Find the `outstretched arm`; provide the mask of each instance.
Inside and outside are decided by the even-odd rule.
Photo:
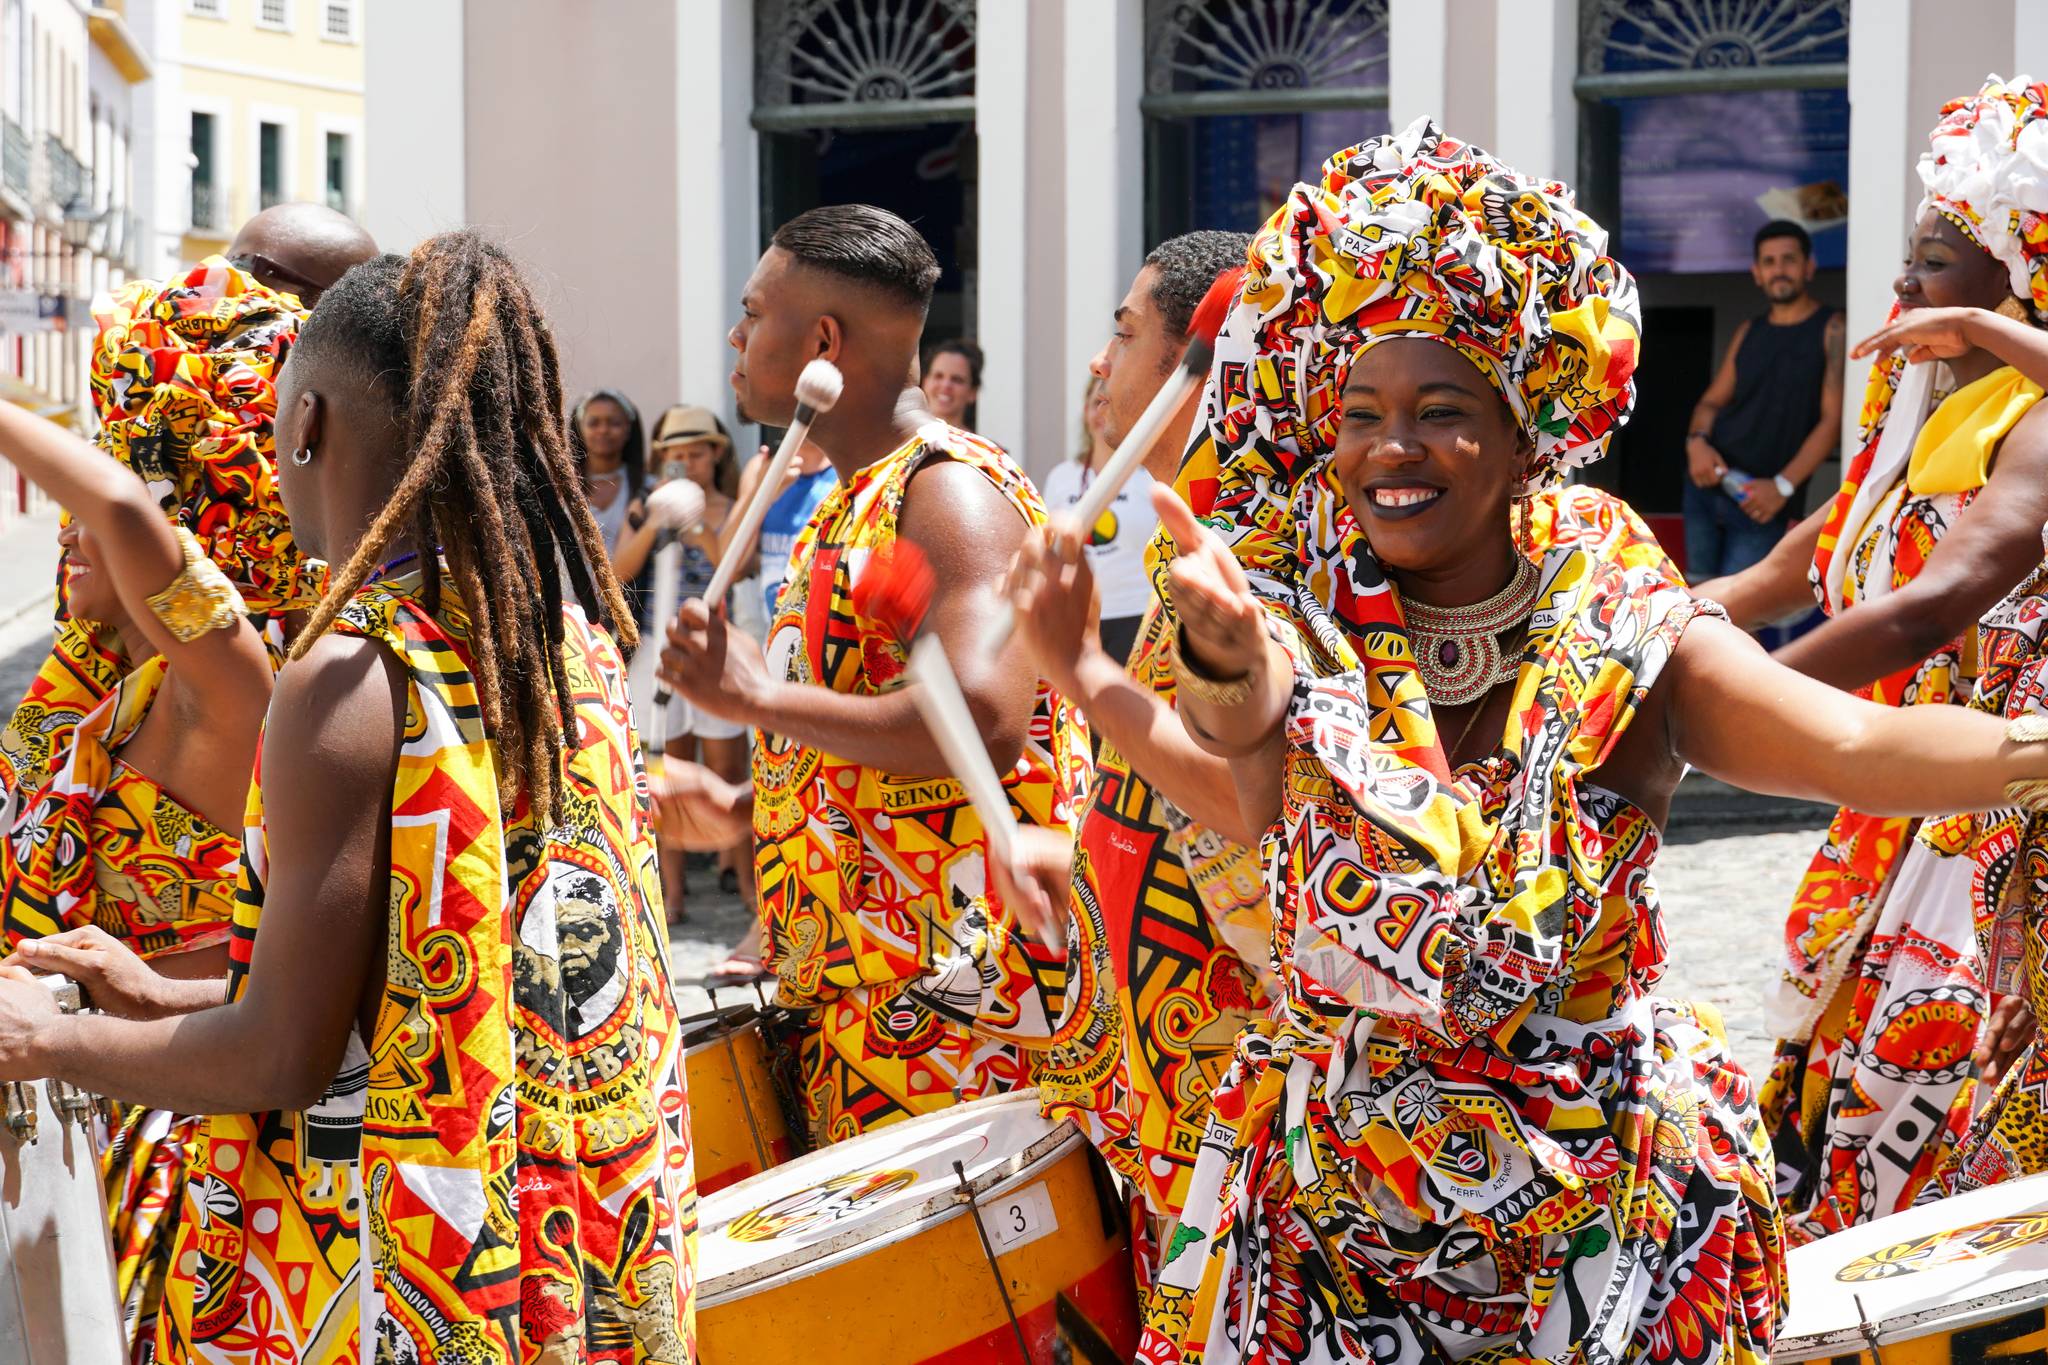
[[[1003,575],[1027,528],[1024,519],[980,471],[954,461],[937,461],[917,471],[906,490],[898,530],[928,558],[937,584],[923,630],[940,638],[998,773],[1012,769],[1024,749],[1038,677],[1014,638],[999,655],[990,658],[979,644],[987,622],[1000,609]],[[703,602],[692,599],[679,612],[662,655],[661,676],[677,693],[716,715],[793,739],[862,765],[905,775],[947,776],[951,771],[920,715],[907,686],[876,696],[858,696],[770,677],[758,644],[708,613]]]
[[[1782,664],[1838,687],[1854,688],[1912,666],[1964,633],[2042,561],[2042,527],[2048,520],[2048,405],[2037,404],[2005,437],[1989,480],[1952,529],[1939,541],[1920,572],[1904,587],[1851,608],[1777,653]]]
[[[1689,625],[1669,666],[1666,711],[1672,744],[1679,756],[1715,777],[1749,790],[1844,805],[1875,814],[1937,815],[2006,805],[2006,786],[2017,779],[2048,778],[2048,744],[2007,743],[2000,719],[1959,707],[1934,705],[1893,708],[1858,699],[1776,662],[1744,633],[1717,618],[1701,618]]]
[[[1824,505],[1786,533],[1764,559],[1741,572],[1702,582],[1692,589],[1695,595],[1723,605],[1733,623],[1746,629],[1785,619],[1815,605],[1808,573],[1830,508]]]
[[[208,698],[210,715],[246,718],[249,744],[270,698],[274,673],[261,637],[246,620],[181,641],[158,617],[147,600],[170,585],[185,568],[181,546],[171,523],[138,475],[94,446],[13,404],[0,401],[0,453],[60,503],[94,536],[103,565],[134,625],[145,634],[152,650],[165,656],[183,685]]]
[[[381,977],[389,878],[391,797],[407,694],[396,661],[382,646],[359,637],[329,635],[279,675],[278,705],[262,746],[270,879],[246,988],[237,1002],[193,1013],[145,1021],[92,1015],[57,1016],[46,995],[17,968],[0,969],[0,1076],[16,1079],[53,1075],[120,1100],[188,1114],[302,1109],[317,1100],[334,1075],[370,982]]]
[[[1751,324],[1746,321],[1739,325],[1709,387],[1697,403],[1689,422],[1685,449],[1688,463],[1688,476],[1695,485],[1705,488],[1713,487],[1726,472],[1725,458],[1711,443],[1708,434],[1720,412],[1734,397],[1736,382],[1735,360]]]
[[[1099,639],[1094,579],[1078,535],[1048,525],[1027,535],[1007,584],[1020,638],[1041,675],[1085,713],[1094,732],[1113,744],[1146,782],[1195,820],[1242,844],[1256,838],[1243,824],[1228,762],[1196,747],[1170,705],[1105,652]]]
[[[1203,527],[1172,489],[1162,484],[1153,489],[1154,510],[1180,550],[1170,572],[1173,598],[1180,624],[1181,645],[1176,710],[1189,736],[1199,748],[1228,762],[1244,831],[1263,831],[1278,817],[1282,807],[1281,779],[1285,753],[1284,722],[1292,695],[1293,665],[1284,648],[1266,633],[1264,612],[1234,556],[1220,539]]]

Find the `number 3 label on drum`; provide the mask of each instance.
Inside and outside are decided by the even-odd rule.
[[[1040,1181],[995,1199],[980,1203],[980,1215],[984,1228],[997,1254],[1001,1255],[1057,1230],[1058,1224],[1046,1186]]]

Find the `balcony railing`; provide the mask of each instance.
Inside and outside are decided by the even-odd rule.
[[[191,187],[191,226],[198,230],[220,228],[225,196],[218,186],[195,180]]]
[[[4,181],[5,187],[25,202],[29,197],[31,145],[28,135],[13,119],[0,114],[0,181]]]
[[[53,135],[45,135],[45,156],[48,169],[50,199],[61,210],[76,199],[88,193],[90,184],[86,167]]]

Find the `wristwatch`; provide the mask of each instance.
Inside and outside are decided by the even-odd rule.
[[[1773,476],[1772,483],[1782,497],[1789,500],[1797,490],[1797,486],[1781,473]]]

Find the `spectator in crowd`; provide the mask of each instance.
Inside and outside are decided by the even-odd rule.
[[[955,338],[942,342],[930,351],[925,363],[921,383],[931,415],[938,420],[963,430],[973,430],[974,410],[982,380],[984,357],[980,347],[966,338]]]
[[[656,485],[684,478],[698,485],[705,502],[699,523],[679,534],[681,562],[677,601],[703,597],[710,585],[720,554],[721,533],[731,518],[739,486],[738,467],[729,435],[715,414],[701,406],[675,405],[664,411],[653,429],[652,451]],[[728,781],[744,781],[749,757],[746,729],[695,707],[682,697],[671,695],[666,707],[663,751],[674,758],[698,760]],[[657,518],[647,516],[628,528],[613,549],[613,568],[622,580],[646,573],[665,530]],[[665,901],[671,923],[686,921],[686,851],[666,845],[661,851]],[[743,890],[752,902],[751,842],[744,841],[718,853],[721,885],[728,893]]]
[[[646,443],[640,416],[631,401],[616,389],[599,389],[581,398],[571,410],[568,440],[594,517],[637,618],[644,609],[644,583],[617,569],[617,554],[626,529],[643,521],[646,484]]]
[[[1760,561],[1782,537],[1800,512],[1802,486],[1839,443],[1844,346],[1844,316],[1809,293],[1815,267],[1809,234],[1796,223],[1780,220],[1766,224],[1755,235],[1752,275],[1769,306],[1739,326],[1713,380],[1693,412],[1686,443],[1689,482],[1683,493],[1687,568],[1694,581],[1736,573]]]

